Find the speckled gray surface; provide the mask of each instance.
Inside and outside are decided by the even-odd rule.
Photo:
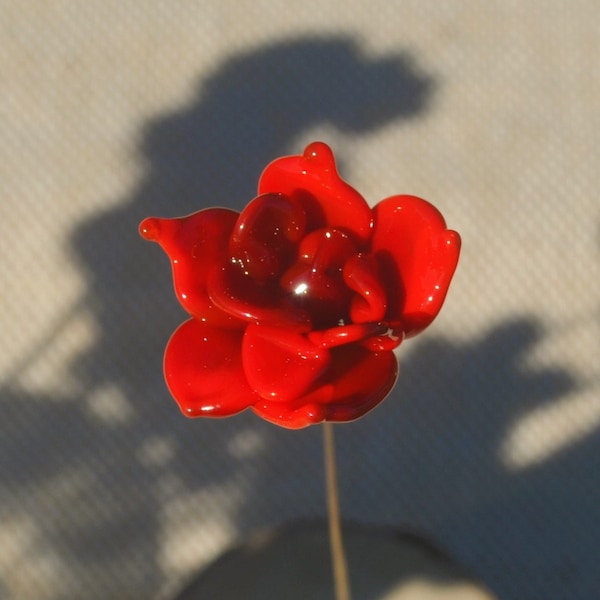
[[[161,356],[170,332],[184,317],[172,296],[168,264],[159,249],[138,239],[137,224],[146,214],[177,215],[215,204],[238,208],[252,197],[261,168],[277,155],[300,152],[307,142],[321,138],[336,150],[343,175],[373,203],[393,193],[412,193],[432,200],[464,239],[461,264],[441,316],[422,337],[400,347],[401,379],[389,399],[364,420],[337,429],[343,515],[357,522],[410,527],[423,532],[484,580],[501,600],[580,600],[597,594],[600,514],[599,231],[600,8],[595,0],[480,3],[473,0],[340,2],[271,0],[243,4],[229,0],[165,2],[0,0],[0,239],[0,328],[0,597],[10,600],[164,599],[228,547],[257,530],[324,514],[320,430],[289,433],[245,415],[226,421],[187,421],[179,413],[162,384]]]

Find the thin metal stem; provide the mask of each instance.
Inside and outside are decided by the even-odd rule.
[[[329,532],[336,600],[351,600],[347,563],[343,543],[340,513],[334,437],[333,424],[329,422],[323,423],[326,491],[328,515]]]

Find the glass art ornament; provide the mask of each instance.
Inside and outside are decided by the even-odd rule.
[[[447,228],[441,213],[427,201],[411,195],[392,195],[370,208],[365,199],[339,176],[331,149],[323,142],[313,142],[301,155],[278,158],[268,165],[260,177],[257,196],[239,213],[226,208],[209,208],[181,218],[146,218],[139,227],[143,238],[159,243],[171,261],[176,297],[190,316],[173,334],[165,351],[164,370],[167,386],[186,417],[227,417],[249,409],[268,421],[294,430],[324,421],[345,422],[359,418],[380,403],[393,388],[399,369],[394,349],[405,339],[419,334],[434,320],[441,308],[458,261],[461,237]]]

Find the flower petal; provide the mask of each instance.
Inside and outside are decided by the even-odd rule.
[[[386,313],[387,303],[384,289],[378,279],[378,265],[373,257],[366,255],[355,255],[348,260],[344,266],[343,273],[345,284],[357,293],[351,301],[350,314],[352,322],[359,323],[377,322],[382,321]]]
[[[278,286],[271,282],[260,283],[247,276],[239,266],[230,262],[211,271],[207,283],[208,295],[215,306],[232,316],[250,323],[267,322],[272,325],[293,328],[297,330],[308,331],[311,327],[311,322],[309,314],[301,308],[293,305],[288,295],[282,293]]]
[[[288,429],[300,429],[311,425],[318,424],[326,420],[327,409],[326,406],[314,403],[306,404],[296,408],[291,405],[284,403],[264,401],[260,401],[250,408],[260,417],[269,422]]]
[[[359,243],[366,243],[371,235],[372,216],[370,208],[362,196],[339,176],[332,151],[327,145],[321,142],[315,142],[307,146],[302,156],[290,156],[277,159],[269,164],[261,175],[258,187],[259,193],[282,193],[300,201],[308,216],[308,231],[327,226],[339,227],[351,232]]]
[[[288,294],[290,299],[295,305],[303,308],[311,315],[313,327],[322,328],[336,324],[341,320],[348,320],[348,310],[351,293],[342,276],[342,267],[349,257],[356,253],[356,247],[350,236],[342,230],[331,228],[324,228],[312,232],[303,239],[298,248],[298,259],[282,276],[280,280],[281,288]]]
[[[208,297],[206,286],[208,273],[216,264],[226,261],[228,253],[228,238],[238,217],[238,212],[222,208],[212,208],[200,211],[186,217],[169,219],[152,217],[145,219],[140,226],[140,233],[146,240],[158,242],[171,260],[175,293],[184,309],[193,317],[200,318],[217,326],[236,327],[241,326],[236,320],[220,311]]]
[[[331,354],[333,359],[325,380],[321,379],[320,384],[294,402],[284,403],[260,400],[251,407],[254,412],[266,420],[286,428],[297,429],[324,421],[345,422],[354,420],[364,415],[384,399],[391,390],[396,380],[398,371],[396,358],[393,352],[374,353],[358,345],[347,345],[332,350]]]
[[[402,195],[391,197],[377,204],[373,209],[374,227],[371,250],[378,261],[382,272],[382,282],[385,286],[388,303],[385,319],[398,332],[403,332],[407,337],[416,335],[431,323],[440,310],[457,264],[460,247],[460,237],[456,232],[446,229],[445,221],[439,211],[427,201],[413,196]]]
[[[257,396],[248,385],[242,367],[241,355],[242,331],[215,328],[201,321],[192,319],[183,323],[173,334],[166,349],[164,360],[164,371],[169,390],[179,405],[182,412],[189,417],[207,416],[212,417],[230,416],[245,409],[257,400]]]
[[[276,277],[294,260],[296,244],[301,240],[306,228],[306,214],[298,201],[280,194],[263,194],[250,202],[239,216],[230,239],[229,248],[232,260],[241,264],[248,275],[260,282]]]
[[[341,325],[322,330],[312,331],[306,334],[309,340],[314,344],[323,348],[329,348],[359,342],[363,342],[370,339],[379,337],[386,334],[388,329],[387,325],[375,323],[353,323],[348,325]]]
[[[268,325],[248,325],[243,339],[242,354],[243,367],[249,384],[261,397],[274,402],[292,402],[307,390],[326,370],[330,361],[330,354],[328,350],[315,345],[297,330]]]

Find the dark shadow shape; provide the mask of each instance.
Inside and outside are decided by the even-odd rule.
[[[104,379],[123,387],[129,398],[137,398],[152,382],[152,389],[160,385],[159,366],[165,341],[181,319],[181,311],[166,290],[172,289],[167,259],[158,247],[143,242],[135,233],[140,220],[148,215],[177,216],[219,204],[239,210],[254,196],[261,169],[278,156],[302,151],[293,142],[306,130],[321,123],[362,134],[397,119],[415,117],[425,109],[434,87],[432,79],[420,71],[409,53],[370,58],[349,38],[306,38],[261,48],[226,61],[207,79],[202,81],[197,98],[188,106],[150,124],[143,135],[142,154],[148,165],[147,175],[127,202],[79,227],[73,237],[73,248],[89,281],[89,306],[93,307],[102,337],[92,350],[72,367],[79,378],[95,385]],[[147,369],[124,369],[132,356]]]
[[[343,131],[356,134],[371,132],[398,119],[419,116],[427,107],[434,89],[433,80],[418,68],[412,56],[407,52],[371,58],[350,37],[316,38],[294,40],[260,48],[248,54],[232,58],[218,67],[214,75],[201,82],[197,101],[187,109],[159,119],[147,127],[141,151],[152,168],[138,198],[147,209],[183,214],[205,206],[222,205],[239,210],[254,196],[259,174],[268,162],[280,155],[303,150],[292,145],[299,135],[319,125],[326,124]]]
[[[561,367],[531,368],[526,361],[545,335],[542,326],[532,318],[518,318],[493,327],[476,340],[460,343],[426,334],[418,341],[407,342],[400,355],[401,377],[395,389],[385,402],[360,421],[336,428],[342,508],[346,520],[417,531],[450,550],[453,559],[486,584],[500,600],[540,599],[559,597],[574,600],[591,597],[600,584],[600,576],[592,563],[600,550],[595,524],[600,517],[600,487],[591,475],[600,444],[599,431],[570,442],[563,449],[534,464],[518,469],[503,460],[503,445],[513,426],[532,411],[549,407],[577,389],[575,379]],[[245,472],[248,493],[236,517],[241,539],[258,528],[277,527],[289,520],[322,514],[324,503],[314,474],[322,462],[319,428],[294,433],[260,422],[238,420],[239,426],[258,431],[264,443],[259,453],[230,467],[232,480]]]
[[[0,464],[2,505],[8,512],[0,516],[8,522],[28,520],[35,524],[29,531],[27,568],[32,574],[41,559],[42,575],[31,580],[32,590],[44,588],[44,565],[48,562],[47,552],[50,547],[56,570],[68,568],[69,576],[64,578],[64,598],[110,598],[123,596],[123,590],[145,590],[144,595],[161,585],[160,571],[155,567],[156,553],[153,540],[156,515],[149,514],[157,505],[147,490],[153,473],[141,469],[138,454],[140,436],[133,435],[128,427],[107,428],[98,424],[82,408],[80,399],[28,394],[5,386],[2,390],[2,435],[0,439]],[[2,598],[12,598],[7,589]]]
[[[86,393],[67,397],[30,394],[9,385],[2,390],[3,401],[12,409],[3,413],[2,430],[11,433],[0,438],[0,453],[5,496],[16,512],[25,510],[46,546],[54,548],[57,562],[68,566],[75,579],[92,583],[85,591],[86,598],[153,597],[165,582],[158,561],[159,514],[172,481],[189,491],[224,482],[250,466],[223,449],[224,441],[242,432],[263,426],[250,416],[228,421],[192,423],[182,418],[168,396],[161,373],[163,349],[171,332],[185,318],[172,295],[168,262],[158,248],[139,239],[136,225],[148,214],[175,216],[217,204],[239,209],[253,197],[260,172],[276,156],[302,151],[295,140],[310,128],[322,124],[355,134],[366,133],[400,118],[412,118],[424,111],[433,90],[433,80],[419,70],[409,53],[371,57],[349,37],[310,37],[260,47],[222,62],[200,85],[189,105],[157,118],[144,130],[140,150],[147,171],[137,188],[120,205],[94,217],[73,231],[72,246],[87,282],[87,293],[72,310],[91,312],[100,336],[91,349],[73,361],[71,376]],[[102,420],[90,410],[91,398],[98,398],[116,388],[125,400],[127,418]],[[172,457],[149,464],[144,453],[156,441],[169,443]],[[23,370],[52,350],[52,335],[29,356]],[[58,336],[69,323],[68,316],[51,329]],[[213,465],[210,469],[198,468],[198,455]],[[102,572],[96,583],[92,574]]]
[[[600,541],[593,532],[600,515],[600,488],[597,477],[590,481],[600,441],[599,431],[571,442],[542,461],[519,469],[503,461],[503,445],[513,426],[531,411],[549,407],[577,388],[574,378],[562,368],[533,368],[527,365],[527,359],[545,334],[537,320],[521,318],[498,325],[471,342],[460,343],[426,334],[418,341],[408,341],[400,353],[400,380],[389,398],[362,420],[336,428],[343,516],[357,522],[415,529],[452,551],[453,558],[490,587],[500,600],[539,599],[559,597],[571,600],[592,596],[600,583],[592,558],[600,552]],[[254,527],[279,526],[285,519],[285,507],[289,501],[291,520],[301,509],[309,517],[318,510],[306,490],[317,489],[314,466],[321,462],[320,431],[292,434],[264,424],[256,425],[266,443],[260,455],[252,458],[252,485],[237,518],[239,532],[251,532]],[[297,435],[310,437],[305,447],[297,443]]]
[[[176,596],[176,600],[200,600],[206,598],[221,600],[243,597],[249,600],[273,600],[281,598],[288,600],[330,600],[335,597],[327,526],[326,522],[309,521],[289,524],[274,532],[252,536],[246,543],[227,552],[209,566]],[[416,579],[422,579],[441,589],[451,585],[466,584],[477,585],[472,576],[432,543],[411,532],[401,532],[349,523],[344,526],[344,537],[352,595],[362,600],[379,600],[400,586]]]
[[[545,332],[536,320],[523,318],[500,324],[469,343],[460,344],[426,335],[412,348],[400,348],[400,380],[387,401],[362,421],[339,430],[339,454],[341,463],[342,497],[348,507],[368,504],[379,520],[387,517],[392,524],[405,520],[452,550],[454,558],[473,569],[501,600],[592,597],[600,584],[600,578],[590,559],[600,551],[600,541],[591,534],[600,515],[600,486],[590,480],[600,440],[598,431],[573,441],[543,460],[518,468],[504,460],[504,444],[513,426],[533,411],[549,407],[577,388],[574,378],[562,368],[534,368],[527,365],[528,357],[542,340]]]

